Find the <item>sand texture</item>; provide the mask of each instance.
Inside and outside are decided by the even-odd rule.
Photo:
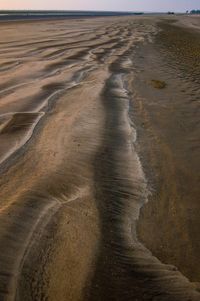
[[[133,16],[129,17],[86,18],[70,20],[44,20],[9,22],[1,22],[0,51],[0,301],[108,301],[187,301],[200,300],[199,229],[200,225],[199,218],[200,209],[199,196],[200,155],[199,128],[200,39],[198,18],[176,18]]]

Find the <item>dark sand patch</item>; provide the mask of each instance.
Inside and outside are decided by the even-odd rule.
[[[166,86],[166,82],[160,80],[156,80],[154,79],[150,81],[150,83],[154,88],[159,89],[164,89]]]

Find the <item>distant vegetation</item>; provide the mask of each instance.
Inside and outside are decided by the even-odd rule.
[[[200,10],[191,10],[191,12],[189,13],[194,14],[200,14]]]

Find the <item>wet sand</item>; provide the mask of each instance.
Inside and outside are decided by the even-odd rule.
[[[0,300],[75,300],[200,300],[198,270],[198,195],[198,164],[199,160],[198,147],[198,125],[198,77],[196,72],[193,80],[183,74],[176,53],[167,49],[167,41],[163,35],[168,34],[169,39],[174,36],[168,32],[171,22],[156,17],[109,17],[103,18],[1,23],[0,58],[0,249]],[[156,91],[149,82],[162,78],[168,85],[161,91]],[[185,254],[181,253],[184,242],[188,256],[185,264]],[[184,20],[186,25],[195,19]]]
[[[200,17],[193,17],[187,28],[186,17],[175,22],[163,22],[159,23],[161,31],[156,38],[156,47],[142,47],[140,54],[144,59],[138,58],[138,70],[143,70],[135,82],[138,97],[138,101],[135,118],[138,122],[137,126],[139,139],[138,143],[144,163],[146,175],[150,180],[151,192],[148,204],[142,208],[138,227],[139,237],[152,252],[163,262],[167,262],[176,265],[181,272],[194,282],[200,282],[199,250],[200,246],[199,235],[200,223],[199,219],[200,207],[199,198],[200,194],[199,181],[200,171],[199,138],[200,134],[199,125],[200,112],[199,108],[200,94]],[[151,78],[162,80],[166,83],[166,88],[156,92],[149,84]],[[191,26],[195,21],[195,31]],[[147,57],[150,50],[151,58]],[[148,66],[148,71],[144,66]]]

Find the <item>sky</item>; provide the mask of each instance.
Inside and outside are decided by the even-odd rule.
[[[45,9],[49,10],[53,9],[70,10],[96,10],[129,11],[172,11],[183,12],[187,10],[196,9],[200,9],[200,0],[136,0],[74,0],[14,0],[0,0],[0,9]]]

